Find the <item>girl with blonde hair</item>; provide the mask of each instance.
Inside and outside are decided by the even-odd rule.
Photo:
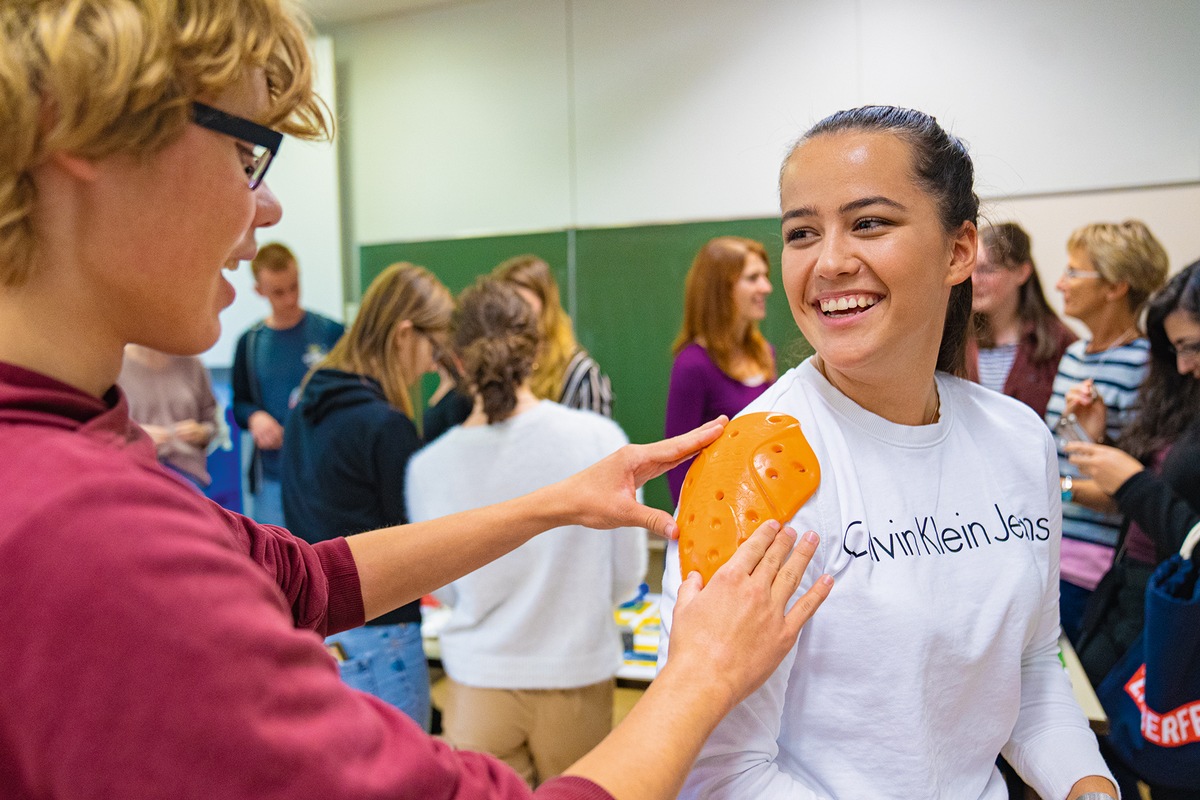
[[[1107,410],[1103,442],[1116,441],[1135,416],[1138,391],[1149,369],[1150,344],[1140,328],[1139,318],[1148,298],[1167,280],[1169,256],[1144,222],[1130,219],[1119,223],[1102,222],[1087,224],[1073,231],[1067,242],[1067,264],[1055,287],[1063,296],[1063,314],[1081,321],[1089,334],[1068,347],[1059,362],[1044,420],[1054,431],[1066,412],[1066,396],[1077,384],[1103,402]],[[1074,644],[1079,639],[1084,608],[1099,581],[1112,565],[1122,520],[1110,497],[1069,462],[1065,438],[1059,437],[1058,456],[1063,493],[1063,539],[1061,555],[1060,609],[1063,631]]]
[[[611,418],[613,399],[610,379],[601,372],[597,363],[576,340],[571,319],[561,304],[559,288],[548,263],[535,255],[521,255],[506,260],[494,269],[493,275],[516,287],[537,313],[542,346],[534,366],[531,387],[537,397],[556,401],[568,407],[590,410]]]
[[[454,300],[446,287],[425,268],[400,262],[385,269],[369,286],[354,322],[329,353],[305,378],[298,404],[288,418],[282,454],[283,507],[289,530],[312,543],[408,522],[404,501],[404,476],[409,459],[422,443],[414,421],[413,390],[422,376],[433,369],[433,358],[448,330]],[[327,642],[339,650],[341,674],[348,684],[394,704],[428,730],[431,723],[429,673],[423,649],[419,601],[413,601],[362,626],[330,637]]]

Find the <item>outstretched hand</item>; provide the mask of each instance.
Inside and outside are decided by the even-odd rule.
[[[728,421],[728,417],[722,416],[685,434],[650,444],[625,446],[603,460],[567,479],[558,485],[570,501],[574,521],[586,527],[601,529],[624,527],[641,527],[666,538],[678,538],[678,528],[671,513],[640,504],[636,498],[636,490],[648,481],[684,461],[719,437]]]
[[[731,708],[763,684],[795,644],[801,629],[829,594],[834,580],[825,574],[788,610],[786,605],[795,592],[820,540],[811,530],[798,540],[794,531],[770,520],[762,525],[735,552],[702,589],[700,574],[693,571],[680,585],[673,620],[667,668],[687,669],[689,674],[703,674],[718,683],[717,697]]]
[[[1145,468],[1141,462],[1116,447],[1087,443],[1071,443],[1066,446],[1069,461],[1078,468],[1085,477],[1091,478],[1102,491],[1111,496],[1131,477]]]

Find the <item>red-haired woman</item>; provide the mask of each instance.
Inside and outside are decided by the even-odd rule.
[[[674,361],[668,393],[665,428],[669,436],[695,427],[698,422],[723,414],[732,417],[764,391],[776,378],[773,350],[759,331],[759,322],[765,318],[767,297],[771,292],[768,255],[760,242],[739,237],[725,236],[712,239],[697,254],[685,282],[684,322],[673,346]],[[690,460],[667,473],[673,503],[678,503],[680,491]]]

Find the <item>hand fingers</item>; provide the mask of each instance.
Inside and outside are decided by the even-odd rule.
[[[788,559],[794,549],[796,541],[796,532],[789,527],[784,526],[768,547],[761,560],[752,569],[752,576],[765,580],[771,583],[773,589],[781,568]]]
[[[791,629],[798,635],[800,629],[813,615],[828,596],[834,584],[833,577],[827,574],[821,576],[814,584],[792,607],[785,615],[785,619]]]
[[[813,531],[808,531],[796,540],[796,533],[789,527],[785,527],[783,532],[790,535],[795,543],[794,547],[786,554],[786,558],[772,582],[772,593],[785,600],[793,595],[800,584],[804,574],[819,545],[820,537]]]
[[[765,520],[747,540],[738,546],[730,560],[718,569],[717,574],[725,570],[735,570],[744,575],[752,575],[775,540],[782,526],[775,520]],[[778,563],[782,563],[781,557]],[[788,545],[792,544],[789,539]]]
[[[644,446],[648,450],[649,462],[646,466],[655,471],[641,479],[644,481],[663,473],[684,461],[715,440],[721,435],[728,420],[727,416],[722,416],[688,432],[677,436]]]

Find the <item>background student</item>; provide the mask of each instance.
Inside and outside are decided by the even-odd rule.
[[[986,227],[980,231],[978,259],[972,277],[972,314],[973,332],[968,351],[968,377],[989,388],[1025,402],[1040,416],[1044,416],[1060,360],[1068,345],[1078,338],[1057,316],[1046,300],[1032,256],[1030,237],[1019,225],[1010,222]]]
[[[1187,533],[1200,519],[1200,262],[1193,263],[1176,275],[1147,304],[1146,328],[1150,351],[1149,372],[1138,393],[1137,413],[1114,446],[1078,442],[1066,446],[1072,464],[1113,498],[1123,517],[1118,556],[1104,582],[1112,582],[1112,592],[1099,591],[1089,599],[1080,640],[1079,657],[1093,684],[1099,685],[1143,630],[1146,586],[1156,566],[1178,552]],[[1097,441],[1105,435],[1107,407],[1079,384],[1068,392],[1066,406]],[[1200,797],[1200,787],[1151,786],[1153,800],[1194,800]],[[1136,775],[1113,754],[1108,759],[1126,797],[1137,797]]]
[[[238,426],[250,433],[254,444],[248,478],[251,495],[251,516],[261,523],[284,525],[280,477],[280,451],[283,445],[284,427],[304,376],[332,348],[343,332],[342,324],[300,306],[299,264],[290,249],[278,242],[261,247],[251,262],[256,292],[270,303],[271,314],[242,334],[237,343],[232,372],[233,410]]]
[[[1165,282],[1169,263],[1164,249],[1142,221],[1130,220],[1120,223],[1092,223],[1074,231],[1067,242],[1068,264],[1055,287],[1063,294],[1063,314],[1079,320],[1088,328],[1088,337],[1069,346],[1059,364],[1045,418],[1051,430],[1056,428],[1064,412],[1066,393],[1079,383],[1102,399],[1107,409],[1105,440],[1115,442],[1134,415],[1137,391],[1147,372],[1149,345],[1138,328],[1138,317],[1148,297]],[[1092,590],[1111,565],[1122,519],[1108,496],[1087,479],[1073,481],[1064,498],[1060,593],[1060,612],[1063,631],[1073,643],[1078,641],[1083,609]],[[1060,437],[1058,451],[1060,474],[1077,477]]]
[[[694,427],[696,421],[722,414],[732,417],[768,388],[775,378],[774,352],[758,329],[766,314],[766,299],[772,291],[769,275],[769,258],[761,243],[740,237],[726,236],[712,239],[697,253],[685,282],[683,323],[672,348],[674,356],[667,399],[665,429],[668,436]],[[672,502],[678,505],[679,495],[690,461],[667,473]]]
[[[208,486],[211,480],[207,470],[207,450],[217,432],[217,404],[207,369],[196,356],[175,356],[131,343],[125,347],[122,368],[117,382],[127,399],[130,417],[140,424],[154,443],[160,461],[200,488]]]
[[[433,370],[433,355],[447,335],[454,302],[447,288],[426,269],[401,262],[387,267],[369,286],[351,327],[303,383],[299,402],[289,417],[282,455],[283,505],[289,530],[311,543],[408,522],[404,499],[405,469],[422,442],[416,428],[412,393],[423,375]],[[422,641],[420,603],[416,600],[368,621],[366,625],[330,636],[327,642],[339,647],[341,674],[348,684],[394,704],[428,730],[431,723],[430,678]]]
[[[205,351],[220,335],[219,313],[235,296],[222,272],[253,256],[255,231],[278,222],[282,208],[262,180],[284,132],[311,139],[328,135],[327,111],[312,93],[308,30],[277,0],[135,3],[119,0],[48,0],[0,3],[0,138],[8,144],[0,161],[0,452],[0,594],[0,627],[22,633],[0,651],[0,778],[8,796],[60,800],[89,797],[152,798],[529,798],[516,773],[488,756],[452,751],[388,704],[345,687],[320,637],[388,612],[490,561],[549,528],[573,523],[601,529],[639,524],[664,535],[675,531],[670,515],[637,503],[635,488],[716,438],[721,422],[668,442],[627,447],[571,478],[522,498],[432,522],[391,528],[310,545],[282,529],[229,512],[179,482],[158,464],[151,440],[130,418],[116,382],[126,343],[184,355]],[[828,581],[784,613],[817,542],[764,523],[704,590],[692,579],[675,614],[677,665],[662,674],[618,729],[539,795],[545,798],[673,798],[687,767],[715,722],[778,663],[829,588]]]
[[[443,711],[444,738],[457,748],[488,752],[507,762],[534,787],[561,773],[604,738],[612,728],[614,677],[622,662],[622,647],[613,616],[614,606],[631,598],[645,575],[647,556],[644,530],[630,526],[602,536],[584,526],[567,526],[534,540],[434,593],[453,612],[440,634],[441,659],[450,685]],[[534,361],[541,352],[538,319],[532,308],[508,283],[485,277],[462,293],[454,324],[454,349],[462,355],[465,376],[476,402],[469,419],[412,457],[406,487],[411,518],[419,521],[510,498],[559,480],[628,443],[617,424],[596,414],[537,398],[530,386]]]
[[[1041,797],[1076,800],[1089,791],[1116,799],[1116,791],[1058,658],[1057,560],[1059,501],[1053,443],[1042,421],[1026,405],[963,379],[977,244],[973,164],[963,145],[923,112],[873,105],[834,114],[811,128],[788,155],[781,170],[782,280],[795,321],[816,354],[783,376],[745,410],[796,416],[821,465],[821,485],[793,519],[793,524],[819,523],[830,531],[814,560],[839,579],[838,591],[767,683],[731,713],[709,737],[682,793],[682,798],[812,800],[816,798],[952,797],[956,800],[1002,800],[1008,792],[995,763],[1001,754]],[[676,543],[668,545],[662,609],[665,630],[674,635],[670,614],[680,581]],[[672,663],[674,641],[663,639],[659,662]]]
[[[576,340],[572,321],[561,303],[559,288],[550,266],[542,259],[533,255],[521,255],[504,261],[493,270],[494,276],[516,287],[538,314],[542,344],[530,384],[537,397],[556,401],[567,407],[593,411],[607,417],[612,418],[613,393],[610,379],[601,370],[598,364]]]

